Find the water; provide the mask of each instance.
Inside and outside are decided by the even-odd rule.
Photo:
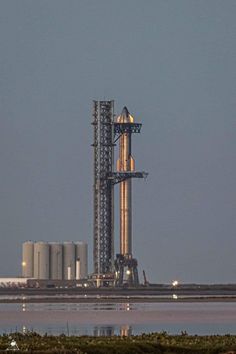
[[[39,333],[75,335],[126,335],[165,331],[171,334],[179,334],[183,331],[188,331],[186,333],[203,335],[208,334],[236,334],[236,302],[218,302],[156,303],[101,303],[22,303],[14,304],[0,304],[0,333],[9,333],[15,331],[26,332],[27,330],[31,331],[35,331]]]

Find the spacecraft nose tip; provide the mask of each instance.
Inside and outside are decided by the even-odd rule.
[[[129,112],[126,106],[125,105],[122,111],[122,115],[128,116],[129,114]]]

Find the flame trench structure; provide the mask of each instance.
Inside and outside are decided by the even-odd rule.
[[[94,108],[93,112],[94,120],[92,124],[94,125],[94,229],[94,272],[92,276],[97,286],[105,286],[109,285],[122,286],[137,286],[139,283],[138,277],[137,260],[133,258],[132,249],[132,178],[143,178],[147,176],[147,172],[139,172],[135,171],[135,163],[131,153],[131,137],[133,133],[140,133],[142,124],[134,122],[134,119],[125,106],[120,114],[114,123],[114,101],[94,101]],[[114,259],[114,188],[115,184],[120,184],[120,251]],[[117,171],[114,172],[114,147],[119,139],[119,157],[117,161]]]

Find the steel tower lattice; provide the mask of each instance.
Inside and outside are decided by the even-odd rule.
[[[113,221],[114,217],[113,194],[113,184],[109,176],[111,176],[113,172],[113,153],[114,127],[113,123],[114,117],[114,100],[109,101],[93,101],[93,116],[94,136],[94,142],[92,146],[94,147],[94,183],[93,187],[94,191],[94,248],[93,252],[94,266],[94,273],[99,278],[100,275],[111,273],[113,271],[114,251],[114,230]]]

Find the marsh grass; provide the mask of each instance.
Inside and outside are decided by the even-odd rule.
[[[236,354],[236,336],[232,335],[227,335],[221,336],[217,335],[213,336],[190,336],[185,332],[180,335],[168,335],[166,332],[160,333],[145,334],[137,336],[123,337],[118,336],[104,337],[80,336],[67,336],[63,335],[57,336],[48,335],[46,334],[42,336],[34,332],[29,332],[25,334],[15,333],[8,335],[4,335],[0,336],[0,353],[5,353],[9,345],[12,338],[16,341],[20,350],[16,353],[34,353],[41,354],[50,353],[67,354],[71,353],[84,354],[141,354],[145,353],[170,354],[219,354],[228,352],[232,352]]]

